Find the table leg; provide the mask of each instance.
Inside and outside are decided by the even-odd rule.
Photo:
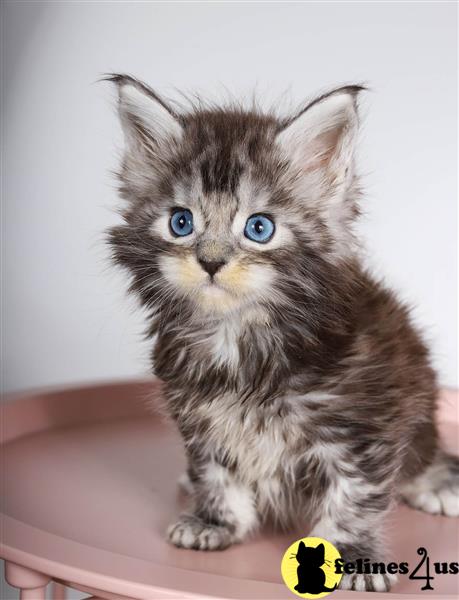
[[[51,577],[38,572],[21,566],[8,561],[5,564],[5,579],[10,585],[19,589],[20,591],[20,600],[45,600],[46,585],[51,581]]]
[[[29,589],[20,589],[20,600],[46,600],[46,586],[44,587]]]
[[[52,587],[52,600],[66,600],[66,588],[67,587],[62,584],[57,582],[53,582]]]

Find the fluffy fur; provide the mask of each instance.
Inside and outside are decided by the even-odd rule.
[[[411,505],[431,512],[458,515],[459,461],[439,450],[434,414],[437,386],[426,347],[410,321],[407,307],[362,267],[351,226],[358,215],[359,186],[354,166],[354,152],[358,129],[357,98],[360,86],[341,87],[313,101],[288,119],[236,106],[222,108],[197,104],[188,110],[175,110],[146,85],[126,75],[111,76],[119,91],[119,112],[127,143],[120,175],[122,197],[128,201],[123,214],[124,223],[110,230],[109,239],[115,261],[130,272],[132,289],[149,312],[149,335],[156,340],[151,358],[155,373],[163,380],[168,411],[182,434],[188,462],[189,511],[168,529],[168,538],[176,546],[205,550],[221,549],[240,541],[269,518],[284,526],[305,521],[313,524],[311,534],[334,542],[347,562],[363,556],[377,562],[384,559],[381,524],[393,500],[402,495]],[[243,234],[247,217],[260,213],[268,215],[275,223],[275,236],[265,245],[249,240]],[[187,237],[174,237],[168,222],[176,206],[192,211],[195,231]],[[389,576],[344,576],[342,588],[385,590],[391,585]],[[217,262],[222,266],[212,278],[201,264]]]

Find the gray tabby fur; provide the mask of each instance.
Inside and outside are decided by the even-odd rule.
[[[354,165],[354,152],[358,131],[357,97],[362,88],[352,85],[329,92],[287,119],[234,105],[222,108],[196,103],[188,110],[177,111],[146,85],[127,75],[110,76],[119,91],[119,110],[127,146],[119,175],[121,196],[127,200],[122,224],[109,230],[109,240],[115,261],[129,271],[132,289],[149,312],[149,335],[156,340],[152,354],[153,371],[163,380],[167,411],[181,432],[188,461],[186,487],[190,494],[190,507],[167,531],[168,539],[178,547],[217,551],[242,540],[269,519],[284,527],[309,522],[312,534],[334,542],[347,562],[362,557],[381,562],[385,555],[382,526],[387,511],[399,496],[419,509],[458,516],[459,462],[441,450],[434,420],[437,386],[426,346],[410,320],[409,311],[385,285],[370,275],[362,265],[352,227],[359,214],[359,184]],[[247,240],[242,233],[246,219],[254,213],[266,213],[276,223],[275,235],[266,245]],[[391,575],[347,575],[341,580],[342,589],[385,591],[396,578]],[[196,230],[185,238],[173,238],[168,219],[176,206],[192,210]],[[213,278],[200,266],[208,261],[222,265]]]

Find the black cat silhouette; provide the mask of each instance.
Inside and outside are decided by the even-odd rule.
[[[325,551],[324,544],[320,544],[316,547],[307,547],[302,540],[300,541],[296,555],[294,555],[299,564],[297,569],[298,583],[294,589],[301,594],[317,594],[334,591],[336,585],[332,588],[325,587],[326,576],[321,567],[326,562],[325,557]]]

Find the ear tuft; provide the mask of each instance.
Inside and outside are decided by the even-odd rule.
[[[311,102],[296,115],[283,124],[277,138],[283,152],[296,167],[304,174],[319,171],[330,184],[343,184],[348,177],[352,165],[358,129],[357,94],[366,88],[358,85],[340,87],[317,98]]]
[[[115,83],[118,89],[119,103],[119,113],[128,149],[135,151],[155,151],[167,139],[180,137],[182,133],[179,117],[172,107],[147,85],[132,76],[123,74],[109,74],[102,79]]]

